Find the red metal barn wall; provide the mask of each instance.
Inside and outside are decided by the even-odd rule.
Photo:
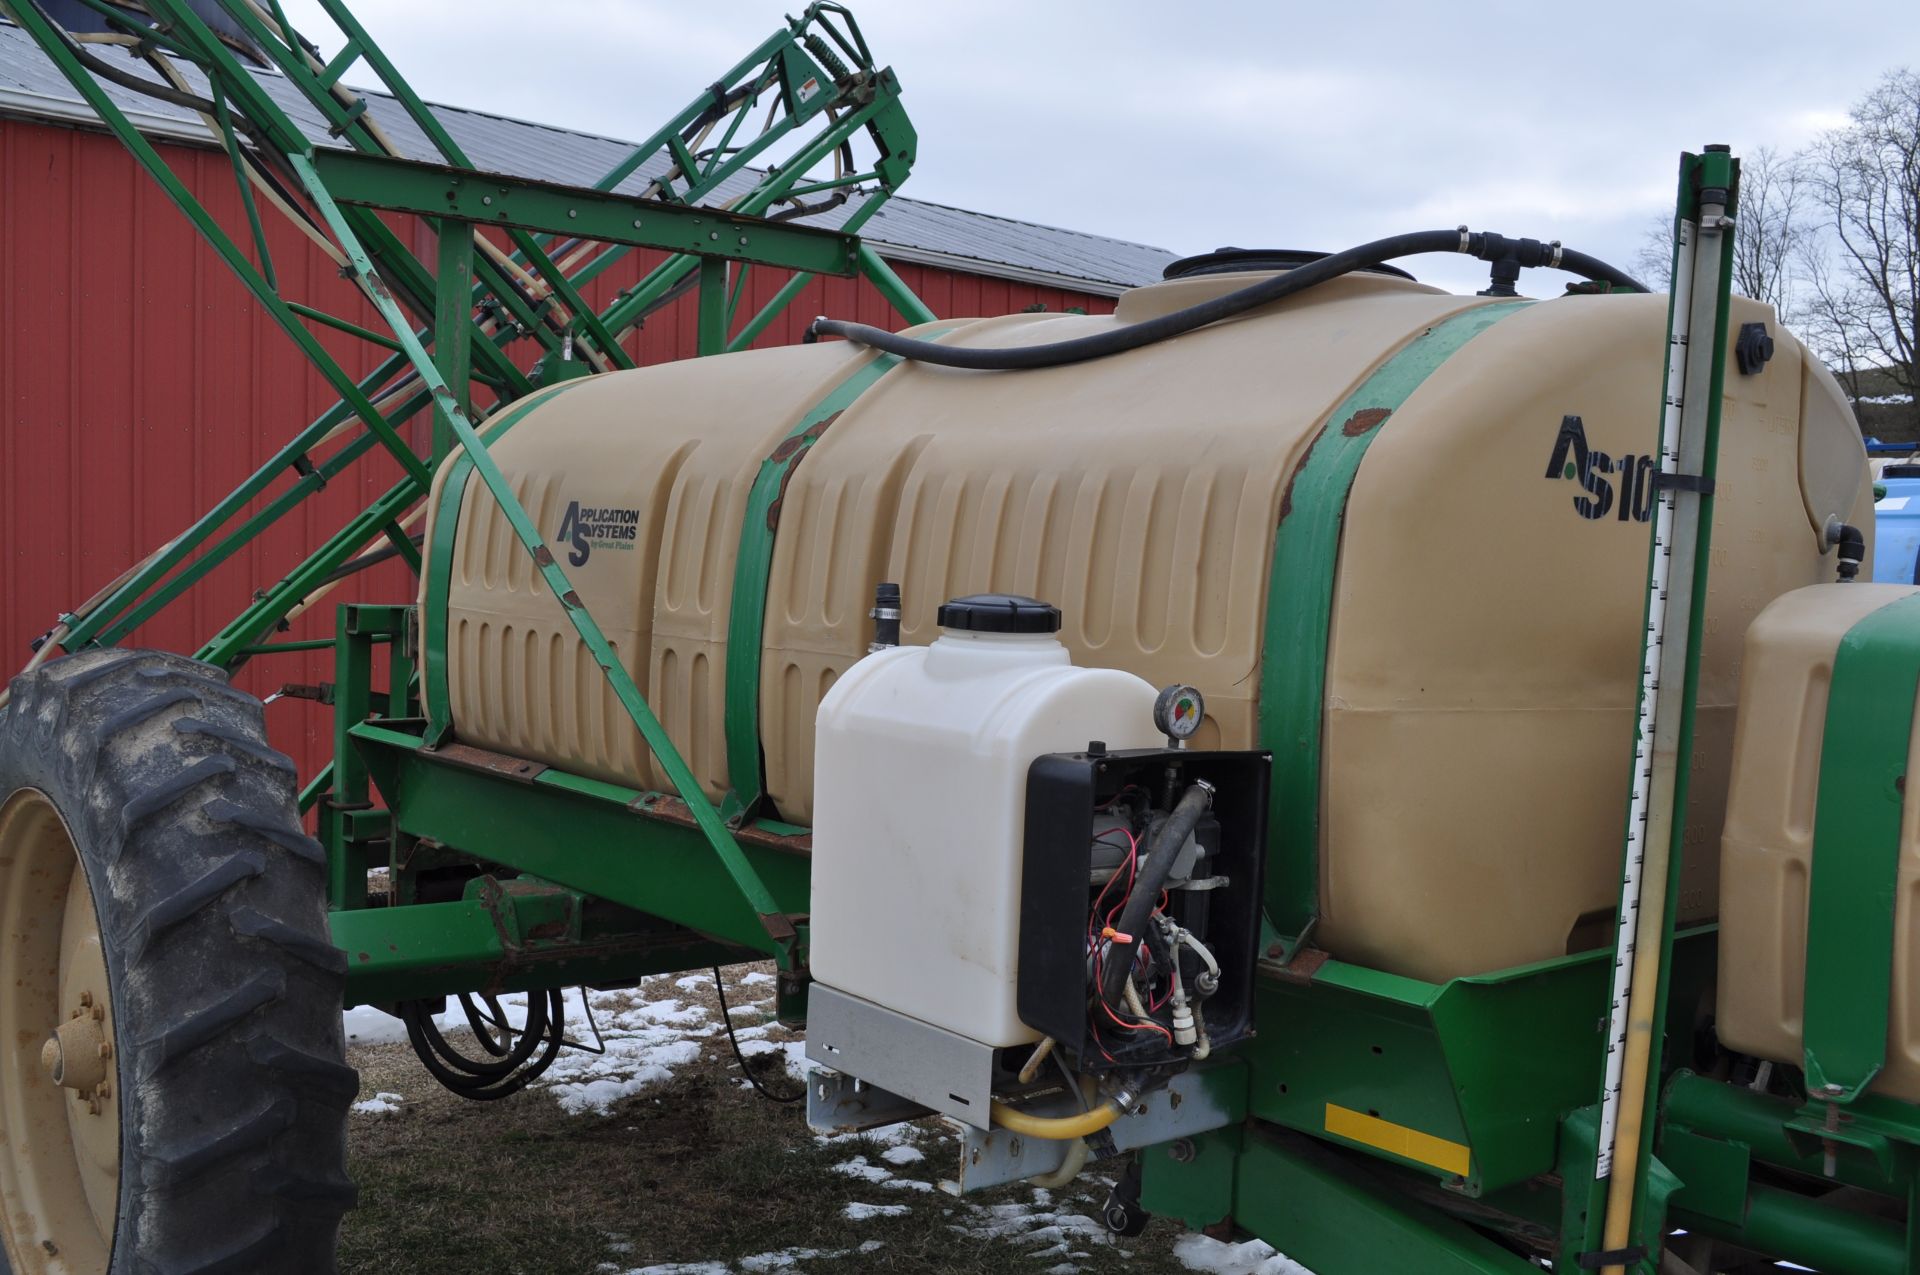
[[[120,144],[103,135],[19,120],[0,120],[0,550],[0,677],[28,659],[30,642],[122,570],[183,530],[337,398]],[[273,582],[398,478],[398,469],[378,447],[297,511],[214,571],[187,596],[131,635],[130,644],[191,652],[240,611],[254,588]],[[900,276],[941,316],[990,316],[1035,307],[1110,312],[1110,298],[897,262]],[[267,231],[284,294],[376,328],[378,319],[320,252],[278,218]],[[898,327],[897,316],[865,281],[829,279],[812,284],[757,343],[791,344],[816,313]],[[218,152],[162,143],[161,154],[242,243],[245,221],[230,169]],[[329,718],[306,700],[282,699],[267,710],[273,736],[308,776],[330,756]],[[336,601],[403,601],[412,598],[412,576],[397,562],[361,574],[293,624],[290,638],[330,636]],[[692,356],[696,347],[692,296],[657,315],[628,344],[642,364]],[[261,696],[286,684],[332,680],[324,655],[258,657],[238,672],[237,683]],[[325,328],[315,330],[350,375],[370,372],[384,352]],[[659,254],[636,252],[588,289],[598,307],[658,262]],[[740,320],[766,302],[785,279],[779,271],[753,271]],[[431,264],[430,237],[417,225],[405,235]],[[424,414],[410,435],[421,446]]]

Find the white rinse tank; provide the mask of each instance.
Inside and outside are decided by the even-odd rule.
[[[930,645],[884,649],[857,662],[829,689],[816,718],[810,969],[817,982],[997,1048],[1032,1042],[1040,1035],[1020,1022],[1015,994],[1027,770],[1041,754],[1082,751],[1096,739],[1115,749],[1162,746],[1152,718],[1155,688],[1132,673],[1075,667],[1057,636],[1059,611],[1033,599],[978,594],[940,607],[941,634]]]

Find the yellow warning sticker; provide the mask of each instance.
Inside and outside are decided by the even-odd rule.
[[[1463,1177],[1469,1174],[1471,1155],[1469,1147],[1367,1114],[1329,1103],[1325,1107],[1325,1129],[1327,1133],[1380,1150]]]

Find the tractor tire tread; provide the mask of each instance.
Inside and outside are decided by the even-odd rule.
[[[356,1195],[345,1162],[347,1109],[358,1090],[358,1075],[346,1064],[342,1016],[346,959],[329,942],[322,848],[300,828],[294,767],[266,741],[263,707],[206,664],[170,653],[93,649],[58,658],[12,680],[13,702],[0,713],[0,802],[22,787],[43,791],[65,818],[92,884],[108,964],[120,1080],[114,1089],[122,1123],[121,1205],[108,1275],[333,1275],[340,1218]]]
[[[251,737],[246,733],[221,726],[217,723],[189,717],[176,718],[172,726],[178,734],[199,735],[216,740],[230,748],[253,757],[262,763],[284,771],[291,776],[297,775],[297,769],[291,759],[284,753]]]
[[[142,949],[174,926],[191,918],[234,886],[263,874],[267,867],[265,857],[253,851],[244,851],[209,870],[200,877],[154,902],[140,917],[135,926],[137,941]]]

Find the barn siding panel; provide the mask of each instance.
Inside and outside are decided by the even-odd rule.
[[[180,532],[338,397],[119,144],[96,133],[6,118],[0,122],[0,536],[0,677],[28,659],[30,641],[128,566]],[[398,478],[398,466],[378,448],[132,636],[136,644],[192,651],[244,607],[254,588],[273,582]],[[1112,299],[897,262],[899,275],[942,317],[1003,314],[1038,304],[1108,313]],[[377,329],[379,321],[319,251],[282,219],[267,213],[268,244],[285,293]],[[755,344],[796,343],[813,315],[826,313],[894,327],[900,320],[865,281],[817,278]],[[244,212],[222,155],[162,142],[159,151],[239,241],[247,244]],[[338,600],[406,601],[413,593],[411,573],[393,562],[363,574],[297,620],[283,637],[327,637]],[[327,714],[303,700],[282,699],[267,711],[273,738],[310,775],[330,754]],[[652,317],[627,347],[644,364],[695,354],[695,306],[688,296]],[[284,655],[251,661],[235,679],[254,694],[332,679],[322,658]],[[665,258],[638,249],[591,285],[588,298],[602,308]],[[321,328],[321,342],[355,379],[370,372],[385,352]],[[741,326],[787,281],[781,271],[753,269],[734,319]],[[419,224],[395,223],[400,239],[431,256],[431,237]],[[425,416],[408,434],[424,447]]]

